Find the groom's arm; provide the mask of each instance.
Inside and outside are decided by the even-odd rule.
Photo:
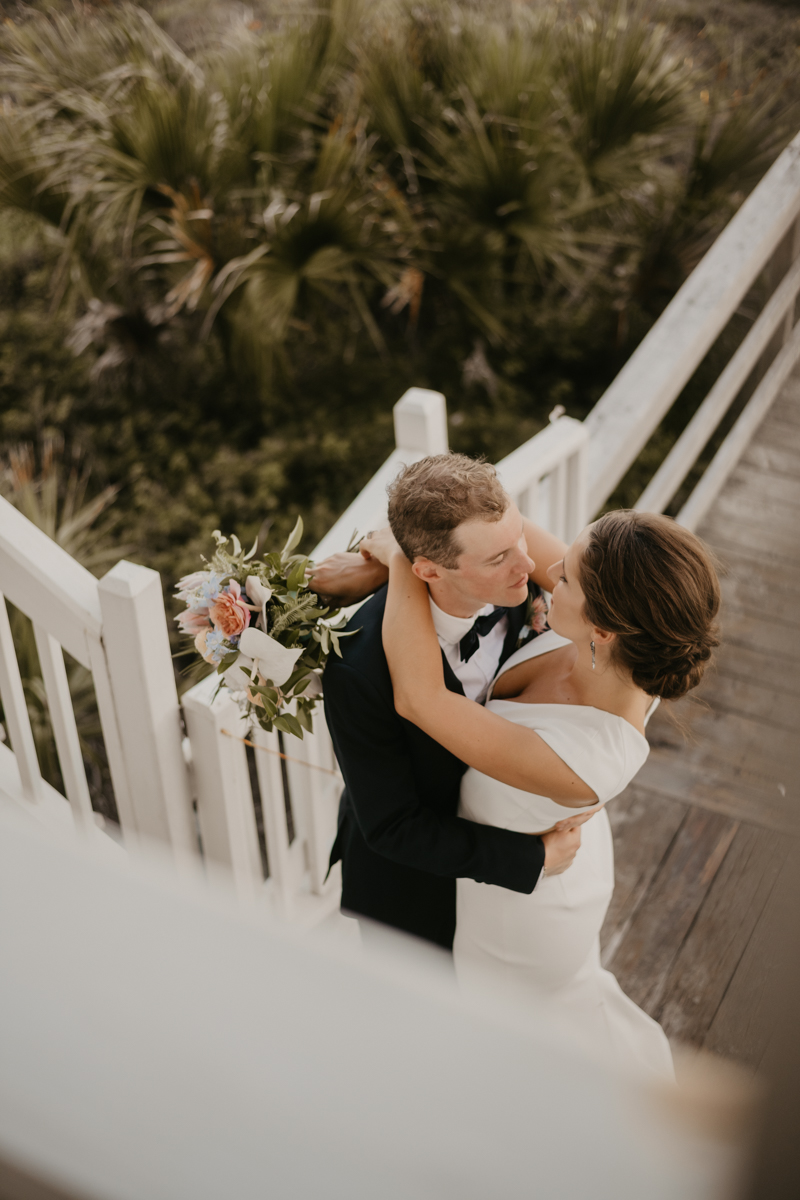
[[[335,749],[360,831],[371,850],[401,864],[449,878],[466,877],[526,894],[532,892],[541,873],[545,852],[542,838],[438,814],[420,800],[402,720],[368,679],[344,662],[337,661],[326,668],[324,685],[326,714]]]

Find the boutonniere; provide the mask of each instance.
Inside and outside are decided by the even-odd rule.
[[[525,613],[524,622],[516,645],[516,649],[520,648],[545,630],[547,624],[548,608],[543,596],[539,592],[535,596],[529,592]]]

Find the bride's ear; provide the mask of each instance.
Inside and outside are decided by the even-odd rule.
[[[412,565],[412,572],[426,584],[441,578],[441,573],[439,567],[429,559],[424,557],[418,556],[414,561]]]
[[[604,646],[609,645],[615,640],[617,635],[615,633],[602,630],[596,626],[592,626],[592,639],[596,645]]]

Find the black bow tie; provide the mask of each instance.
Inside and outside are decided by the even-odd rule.
[[[496,607],[491,613],[478,617],[471,628],[459,642],[461,661],[468,661],[479,648],[479,639],[487,635],[502,618],[510,611],[504,607]]]

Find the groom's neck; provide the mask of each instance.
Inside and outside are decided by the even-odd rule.
[[[429,593],[434,603],[444,612],[455,617],[466,618],[474,617],[484,607],[487,602],[464,594],[447,582],[442,580],[427,581]]]

